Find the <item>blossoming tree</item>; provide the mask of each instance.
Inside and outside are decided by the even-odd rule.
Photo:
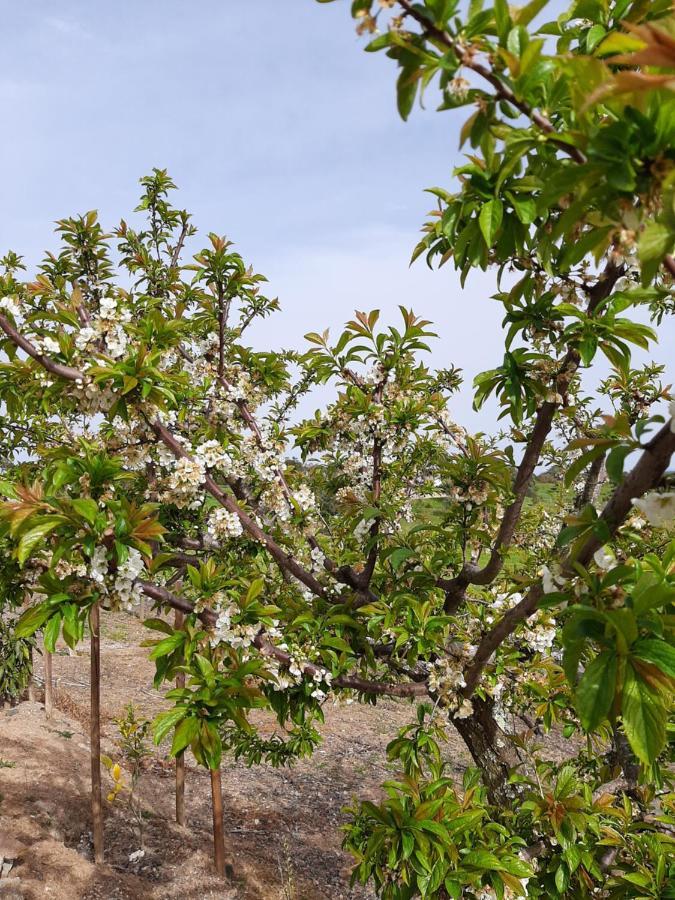
[[[474,2],[463,19],[454,0],[356,0],[352,7],[361,31],[382,30],[369,49],[385,49],[400,65],[399,108],[407,116],[417,91],[438,76],[445,108],[473,107],[460,136],[475,150],[458,173],[457,192],[433,189],[440,205],[415,253],[468,270],[493,265],[512,274],[495,297],[504,307],[505,358],[476,380],[476,405],[495,394],[507,426],[493,437],[470,434],[452,418],[452,395],[462,387],[459,371],[429,368],[430,323],[403,308],[399,322],[380,327],[378,311],[356,314],[339,337],[311,332],[307,352],[257,351],[247,344],[247,328],[279,306],[225,238],[210,233],[205,248],[188,254],[197,237],[189,216],[169,203],[173,184],[163,170],[142,179],[144,224],[104,232],[94,212],[61,221],[62,250],[45,258],[34,281],[23,281],[21,259],[10,253],[2,263],[0,327],[5,336],[0,395],[9,414],[8,432],[33,455],[19,466],[32,476],[6,483],[2,517],[28,604],[18,634],[42,631],[49,650],[60,633],[73,646],[99,608],[128,609],[149,597],[157,685],[187,676],[166,698],[174,704],[156,723],[157,742],[172,734],[172,755],[189,749],[213,773],[214,811],[219,809],[218,771],[223,748],[250,761],[287,762],[314,750],[326,699],[396,697],[418,702],[411,724],[389,747],[405,776],[389,784],[384,802],[354,805],[345,841],[357,858],[356,878],[373,881],[383,897],[585,896],[598,888],[623,896],[657,896],[673,872],[672,841],[652,815],[652,805],[668,819],[667,725],[675,666],[672,638],[675,546],[669,535],[675,500],[667,475],[675,444],[674,409],[657,365],[634,369],[630,346],[649,347],[673,305],[673,111],[674,26],[665,4],[583,2],[536,37],[527,30],[545,3],[536,0],[520,10]],[[533,734],[552,727],[590,736],[559,767],[532,751]],[[457,728],[475,762],[461,790],[444,774],[442,746],[446,726]],[[309,419],[299,418],[297,403],[327,383],[336,395]],[[284,729],[270,739],[259,734],[249,715],[253,709],[269,710]],[[612,372],[592,391],[584,376],[602,354]],[[547,485],[535,474],[546,469],[558,476]]]

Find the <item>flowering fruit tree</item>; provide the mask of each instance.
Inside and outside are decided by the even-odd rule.
[[[161,169],[142,179],[141,224],[104,231],[94,212],[60,221],[61,251],[47,255],[30,282],[14,253],[2,259],[0,318],[6,361],[0,370],[6,440],[18,454],[3,489],[2,528],[13,554],[13,587],[26,595],[18,636],[42,630],[48,651],[60,635],[73,647],[98,608],[131,609],[145,596],[155,604],[150,647],[158,685],[182,677],[154,726],[158,743],[170,736],[173,756],[190,749],[198,762],[217,774],[224,749],[248,761],[282,764],[311,753],[318,743],[324,703],[346,697],[370,704],[387,695],[417,704],[409,725],[388,748],[403,776],[387,784],[382,803],[354,802],[344,840],[357,859],[354,878],[372,882],[382,897],[663,896],[674,873],[668,732],[675,664],[672,642],[675,589],[674,494],[667,475],[675,446],[675,408],[656,364],[635,368],[631,347],[648,348],[673,311],[675,26],[665,3],[583,1],[535,35],[531,22],[546,4],[537,0],[520,9],[475,3],[462,18],[455,0],[356,0],[352,7],[361,31],[381,30],[368,49],[383,49],[399,63],[398,106],[406,117],[418,91],[438,78],[445,108],[472,107],[460,137],[473,146],[453,192],[434,188],[439,206],[415,254],[460,268],[499,266],[505,341],[504,359],[475,380],[475,404],[496,396],[505,426],[493,436],[469,434],[450,414],[462,373],[429,366],[431,323],[402,308],[397,322],[381,326],[378,312],[357,313],[338,337],[310,332],[307,351],[257,351],[246,342],[251,323],[278,310],[258,276],[224,238],[211,233],[201,250],[189,215],[171,204],[172,181]],[[448,727],[458,730],[475,762],[460,788],[445,773],[442,745]],[[573,739],[564,765],[546,761],[533,737],[552,728]],[[259,734],[250,711],[267,710],[281,726],[272,738]],[[308,419],[298,413],[316,389],[325,398],[327,384],[334,396]],[[601,357],[610,369],[596,388],[586,376]]]

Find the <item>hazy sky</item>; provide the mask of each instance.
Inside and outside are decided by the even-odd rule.
[[[479,370],[498,364],[502,356],[501,307],[488,298],[494,289],[494,274],[475,273],[463,292],[451,267],[431,273],[421,260],[409,269],[408,259],[433,198],[422,190],[435,184],[450,185],[452,167],[458,162],[457,133],[464,114],[416,110],[408,123],[401,122],[395,110],[393,62],[380,55],[365,54],[352,26],[347,0],[325,5],[309,0],[118,0],[114,4],[81,0],[0,0],[5,37],[0,68],[0,100],[4,124],[0,150],[0,253],[11,247],[34,263],[44,249],[56,246],[51,224],[58,217],[97,208],[106,227],[129,215],[138,197],[138,178],[154,166],[167,167],[181,190],[175,202],[191,211],[200,230],[228,234],[244,257],[271,280],[270,292],[280,297],[283,310],[255,333],[259,346],[302,346],[302,335],[309,330],[336,329],[357,309],[382,308],[384,318],[393,318],[400,303],[437,323],[436,366],[462,366],[468,382]],[[473,427],[490,425],[494,412],[472,415],[469,390],[455,404],[457,417]],[[670,355],[663,343],[656,358],[672,357],[672,328]]]

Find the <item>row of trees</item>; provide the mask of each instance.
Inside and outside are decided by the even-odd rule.
[[[433,188],[438,205],[413,256],[460,269],[498,267],[505,340],[504,358],[475,380],[475,404],[496,396],[505,426],[493,436],[469,434],[450,414],[462,374],[428,366],[431,323],[402,308],[400,322],[380,327],[378,312],[358,313],[337,338],[312,332],[307,352],[257,351],[246,343],[249,325],[279,307],[227,239],[214,234],[189,257],[197,236],[188,214],[170,204],[172,181],[161,169],[142,180],[141,223],[104,232],[94,212],[60,221],[61,250],[47,255],[33,281],[24,280],[22,259],[10,253],[2,261],[0,320],[7,360],[0,370],[5,439],[17,458],[2,508],[3,534],[12,547],[11,590],[29,604],[16,630],[21,637],[42,629],[48,651],[61,633],[71,647],[81,640],[88,619],[95,638],[99,608],[130,609],[144,596],[154,600],[156,686],[184,677],[155,726],[158,743],[170,735],[175,757],[188,749],[212,773],[216,811],[222,751],[253,762],[289,763],[317,747],[325,699],[347,694],[369,704],[386,695],[416,702],[414,720],[388,748],[403,770],[381,803],[355,803],[344,840],[357,859],[355,876],[387,898],[485,896],[664,896],[674,872],[668,734],[675,664],[672,642],[675,591],[674,494],[667,475],[675,444],[675,410],[657,364],[635,369],[631,347],[649,348],[673,308],[675,225],[675,22],[667,2],[581,0],[554,22],[537,26],[545,0],[518,9],[472,1],[467,12],[454,0],[354,0],[358,31],[375,34],[369,51],[383,50],[398,64],[397,103],[405,118],[423,89],[440,92],[441,109],[468,108],[459,141],[471,147],[451,189]],[[442,744],[448,725],[459,731],[476,763],[460,789],[445,773]],[[586,736],[562,766],[541,760],[531,736],[552,728]],[[337,398],[308,419],[297,420],[298,400],[330,382]],[[281,728],[273,738],[262,738],[248,714],[266,708]],[[592,391],[585,375],[605,358],[611,373]],[[535,473],[550,467],[560,479],[544,492]]]

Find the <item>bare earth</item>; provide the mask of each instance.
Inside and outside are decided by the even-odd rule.
[[[385,746],[413,714],[407,702],[383,701],[374,708],[357,705],[326,708],[324,743],[311,759],[297,763],[293,768],[248,767],[225,758],[222,770],[226,838],[231,877],[223,882],[212,870],[210,786],[208,775],[188,758],[186,785],[186,829],[174,824],[173,764],[159,747],[140,783],[140,793],[147,812],[144,858],[131,863],[128,856],[138,849],[138,838],[121,802],[105,805],[106,865],[92,865],[89,808],[89,653],[85,642],[74,657],[61,650],[53,659],[57,709],[47,721],[42,704],[30,701],[0,712],[0,836],[8,835],[28,846],[23,858],[0,884],[0,899],[114,900],[223,898],[227,900],[364,900],[374,895],[358,887],[349,889],[351,858],[340,850],[341,808],[355,796],[377,798],[382,781],[394,774],[386,761]],[[116,759],[114,718],[132,701],[139,716],[150,718],[168,705],[152,687],[153,665],[138,644],[150,634],[134,617],[117,614],[102,617],[102,751]],[[447,750],[458,775],[469,760],[460,738],[453,734]],[[38,657],[36,674],[41,677],[41,662]],[[111,784],[104,770],[104,788]]]

